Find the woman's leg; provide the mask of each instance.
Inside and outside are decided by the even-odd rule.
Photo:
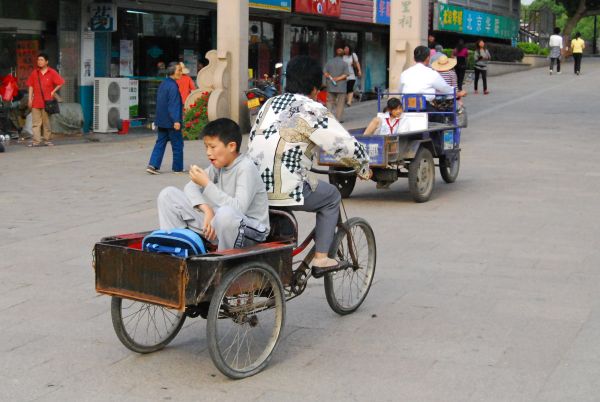
[[[457,69],[456,70],[457,78],[457,82],[458,90],[461,91],[462,89],[465,76],[465,72],[466,72],[464,68],[459,68]]]
[[[479,80],[480,70],[476,68],[474,70],[474,91],[477,92],[478,88],[478,82]]]
[[[556,58],[557,72],[558,73],[560,73],[561,67],[560,61],[560,57],[558,58]]]
[[[347,83],[347,87],[346,104],[347,106],[351,106],[353,99],[353,89],[355,84],[355,80],[348,80]]]
[[[482,70],[481,73],[481,77],[482,77],[484,93],[487,92],[487,70]]]

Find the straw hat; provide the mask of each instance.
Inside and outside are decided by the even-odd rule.
[[[181,65],[182,69],[182,73],[185,74],[189,74],[190,72],[190,71],[185,65],[183,62],[178,63]]]
[[[431,64],[431,66],[434,70],[439,71],[448,71],[455,67],[458,61],[454,58],[449,58],[445,55],[441,55],[438,59]]]

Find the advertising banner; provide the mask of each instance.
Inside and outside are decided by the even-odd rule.
[[[249,0],[249,6],[254,8],[267,9],[282,11],[291,12],[292,0]]]
[[[113,32],[117,30],[117,21],[116,6],[111,3],[92,3],[90,6],[90,27],[91,31],[100,32]]]
[[[374,22],[380,24],[384,24],[389,25],[390,23],[391,4],[391,0],[375,0],[375,15]]]
[[[437,29],[445,31],[458,32],[471,35],[507,39],[513,39],[518,33],[518,21],[513,18],[466,9],[459,6],[444,4],[438,4]]]
[[[26,89],[26,82],[37,64],[37,55],[39,51],[39,40],[18,40],[16,44],[16,73],[19,89]]]
[[[295,0],[295,12],[320,15],[334,17],[340,17],[341,13],[341,0]]]

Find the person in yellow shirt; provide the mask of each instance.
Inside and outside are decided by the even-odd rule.
[[[585,43],[581,36],[580,32],[576,32],[574,40],[573,38],[571,42],[571,47],[574,60],[574,72],[576,75],[580,75],[581,62],[583,51],[585,47]]]

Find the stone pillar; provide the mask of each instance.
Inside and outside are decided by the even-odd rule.
[[[229,85],[228,85],[230,108],[230,118],[239,123],[245,132],[248,128],[248,121],[247,112],[244,101],[244,92],[248,87],[248,40],[249,18],[248,0],[239,0],[235,1],[227,0],[218,0],[217,13],[217,51],[220,58],[224,56],[226,52],[229,53],[231,64],[229,69],[230,75]]]
[[[413,64],[413,51],[416,46],[427,44],[428,24],[428,6],[429,4],[427,0],[404,0],[402,1],[391,1],[390,30],[390,51],[389,84],[390,92],[398,92],[400,73]]]

